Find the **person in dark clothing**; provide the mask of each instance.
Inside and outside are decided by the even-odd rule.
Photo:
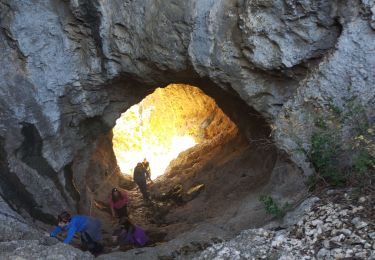
[[[147,170],[143,167],[142,163],[138,163],[134,170],[133,179],[134,181],[138,186],[142,195],[144,200],[148,201],[149,199],[149,195],[147,191],[147,182],[146,184],[147,176]]]
[[[76,232],[80,232],[81,237],[82,248],[87,248],[92,254],[97,255],[103,251],[103,246],[99,242],[101,239],[101,221],[97,219],[86,216],[80,215],[76,215],[72,217],[68,212],[65,211],[58,215],[58,225],[50,234],[51,237],[55,237],[63,230],[67,230],[68,234],[63,243],[69,244],[73,238]]]

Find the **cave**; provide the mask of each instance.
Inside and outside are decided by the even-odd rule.
[[[278,150],[271,137],[271,127],[264,118],[235,95],[229,95],[224,91],[212,91],[214,84],[185,84],[170,84],[160,88],[148,88],[144,93],[135,95],[133,103],[129,103],[108,113],[113,123],[113,127],[104,126],[103,119],[95,118],[81,125],[92,144],[91,149],[86,149],[77,156],[69,167],[71,174],[67,177],[81,196],[76,201],[77,212],[103,219],[105,236],[108,242],[114,224],[107,203],[110,190],[114,187],[126,190],[130,198],[129,215],[131,221],[142,226],[150,237],[152,245],[172,240],[184,233],[197,229],[209,229],[208,237],[229,237],[246,228],[262,226],[270,219],[259,204],[259,196],[263,194],[273,194],[290,202],[299,200],[298,193],[289,187],[290,182],[300,185],[300,170],[289,160],[287,155]],[[132,180],[133,168],[146,157],[150,163],[153,182],[148,185],[152,200],[152,204],[145,204],[138,189]],[[122,83],[116,83],[114,89],[116,98],[121,100],[116,87]]]
[[[109,239],[114,226],[108,206],[108,194],[114,186],[128,191],[130,198],[129,212],[132,220],[145,228],[153,243],[147,247],[104,255],[103,259],[175,259],[182,255],[191,260],[190,253],[214,249],[213,258],[237,253],[244,258],[277,258],[290,259],[289,250],[298,259],[305,257],[319,258],[318,251],[333,255],[336,248],[325,252],[326,231],[311,243],[304,243],[310,234],[296,237],[290,228],[303,217],[289,217],[310,199],[308,180],[325,182],[313,155],[316,135],[322,131],[323,122],[333,117],[332,129],[340,144],[350,149],[358,125],[345,115],[353,115],[368,121],[357,141],[373,140],[375,65],[375,26],[374,1],[274,1],[220,1],[206,0],[188,1],[166,0],[161,1],[37,0],[0,0],[0,234],[0,259],[16,258],[41,259],[57,254],[66,259],[93,259],[89,253],[65,245],[58,240],[44,235],[56,224],[56,216],[63,210],[99,218],[103,221],[105,239]],[[152,203],[144,203],[131,177],[134,164],[145,157],[150,161],[153,180],[149,185]],[[291,207],[282,220],[275,221],[260,200],[266,195],[279,205],[288,203]],[[358,152],[351,150],[339,160],[345,170],[351,172]],[[291,249],[288,244],[277,247],[285,230],[280,228],[287,228],[286,240],[297,238],[304,247]],[[260,244],[258,228],[267,231],[265,242]],[[374,157],[373,141],[364,149]],[[361,113],[353,112],[353,100],[361,107]],[[358,244],[354,243],[347,248],[354,251]],[[310,229],[308,222],[300,228]]]

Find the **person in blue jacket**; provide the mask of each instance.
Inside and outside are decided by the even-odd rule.
[[[87,248],[93,255],[99,254],[103,250],[103,246],[99,243],[101,240],[101,221],[97,219],[82,215],[76,215],[72,217],[68,212],[65,211],[58,215],[58,225],[50,234],[51,237],[55,237],[63,230],[67,230],[67,235],[63,242],[69,244],[73,238],[76,232],[80,232],[82,247]]]

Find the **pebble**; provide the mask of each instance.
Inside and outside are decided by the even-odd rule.
[[[352,209],[352,213],[354,213],[354,214],[358,212],[363,210],[365,208],[362,206],[357,206],[359,207],[355,207]]]
[[[321,220],[315,220],[311,222],[312,225],[316,227],[318,226],[322,226],[323,225],[323,221]]]
[[[365,259],[367,258],[367,252],[366,251],[363,251],[355,253],[355,257],[357,257]]]
[[[347,249],[345,255],[345,257],[352,257],[354,253],[355,252],[351,249]]]
[[[352,234],[352,231],[348,229],[344,229],[346,228],[340,230],[338,231],[344,234],[344,235],[349,236]]]
[[[354,224],[357,229],[360,229],[367,226],[369,224],[365,223],[367,222],[361,221],[359,217],[354,217],[356,218],[352,219],[351,223]]]
[[[345,253],[341,250],[343,249],[334,249],[333,251],[333,255],[335,259],[341,259],[345,257]]]
[[[317,257],[320,258],[325,258],[323,257],[328,256],[330,255],[330,251],[324,248],[321,248],[317,254]]]
[[[324,248],[329,249],[331,249],[331,245],[329,240],[324,240],[323,243]]]
[[[345,235],[341,234],[337,236],[332,238],[331,240],[335,241],[336,242],[340,242],[344,240],[345,239]]]
[[[360,197],[359,199],[359,203],[363,203],[366,202],[366,197]]]
[[[271,246],[276,248],[278,247],[284,242],[285,238],[283,235],[280,235],[276,237],[275,238],[272,242]]]

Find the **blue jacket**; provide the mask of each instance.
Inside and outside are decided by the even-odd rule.
[[[64,241],[64,243],[69,244],[73,238],[75,233],[78,232],[87,232],[94,241],[100,241],[101,237],[101,224],[100,220],[92,218],[87,216],[80,215],[76,215],[71,218],[71,220],[68,225],[63,228],[68,232],[66,237]],[[62,231],[61,227],[57,226],[50,234],[51,238],[56,236]]]

